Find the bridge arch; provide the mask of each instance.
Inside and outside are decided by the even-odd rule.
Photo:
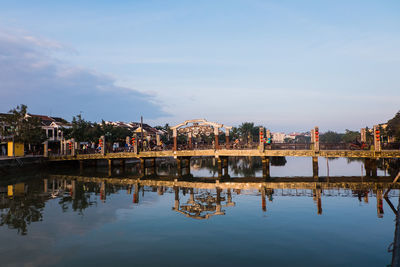
[[[215,149],[219,149],[219,134],[221,129],[225,129],[226,142],[226,146],[229,146],[229,133],[232,128],[233,127],[222,124],[214,122],[207,121],[206,119],[193,119],[191,120],[187,120],[182,123],[176,125],[172,127],[174,141],[173,150],[176,151],[177,149],[177,139],[178,133],[182,133],[187,134],[189,142],[189,147],[192,148],[192,137],[203,133],[209,136],[212,133],[214,133],[215,139]]]

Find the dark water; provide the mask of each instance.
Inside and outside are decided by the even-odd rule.
[[[285,166],[271,166],[271,180],[264,183],[259,162],[247,159],[231,160],[229,170],[231,177],[222,179],[218,182],[214,179],[218,174],[211,160],[192,160],[191,173],[194,177],[186,177],[175,180],[175,167],[165,163],[158,163],[157,173],[162,177],[149,176],[140,178],[136,164],[128,164],[125,171],[115,167],[110,178],[105,168],[86,168],[81,174],[76,167],[54,168],[39,174],[28,174],[0,182],[1,196],[0,257],[2,266],[103,266],[118,265],[141,266],[388,266],[393,255],[387,249],[394,239],[395,215],[389,204],[397,208],[400,190],[391,190],[386,201],[382,196],[386,192],[390,176],[383,170],[378,171],[379,179],[364,177],[361,161],[348,162],[345,158],[329,161],[329,179],[326,159],[319,161],[321,182],[315,182],[312,178],[311,159],[286,158]]]

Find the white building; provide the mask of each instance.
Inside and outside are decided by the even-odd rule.
[[[284,143],[284,140],[286,135],[285,133],[277,132],[276,133],[272,133],[272,141],[275,143]]]

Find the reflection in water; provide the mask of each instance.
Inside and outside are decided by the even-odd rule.
[[[35,184],[28,185],[24,183],[16,183],[18,184],[13,184],[0,188],[1,192],[0,210],[0,227],[5,225],[13,229],[17,229],[17,232],[22,235],[26,235],[28,231],[28,225],[34,222],[41,221],[43,217],[42,212],[45,205],[45,201],[50,197],[36,191]]]
[[[81,235],[91,241],[85,245],[96,247],[99,254],[107,252],[95,246],[98,241],[95,236],[101,233],[114,243],[135,231],[135,242],[139,244],[151,244],[144,249],[151,249],[155,242],[162,242],[162,236],[168,235],[173,239],[185,234],[192,237],[197,232],[208,238],[226,239],[228,243],[218,245],[232,246],[229,240],[238,234],[243,239],[255,239],[261,234],[265,234],[263,241],[259,240],[252,245],[260,244],[271,236],[275,237],[275,243],[293,252],[300,249],[304,253],[301,243],[289,246],[299,236],[320,242],[322,237],[328,236],[327,229],[350,244],[336,243],[337,247],[354,245],[350,240],[354,239],[356,244],[364,238],[352,235],[352,231],[369,236],[369,231],[381,231],[375,237],[390,231],[389,239],[374,240],[381,250],[370,255],[386,253],[384,257],[385,264],[390,261],[387,252],[387,248],[393,240],[394,230],[393,218],[397,212],[395,205],[398,201],[400,185],[392,183],[392,177],[365,177],[361,176],[339,177],[319,177],[318,181],[311,177],[275,177],[268,179],[248,176],[244,178],[179,177],[175,175],[175,169],[167,164],[160,164],[155,175],[143,176],[137,166],[128,166],[124,169],[114,169],[110,178],[106,169],[98,168],[96,173],[91,169],[84,170],[80,176],[70,171],[53,174],[45,174],[38,178],[0,183],[0,231],[7,232],[8,236],[24,236],[31,246],[37,242],[37,235],[46,235],[47,229],[38,232],[39,225],[60,224],[63,231],[69,233],[70,229],[79,224],[87,225],[93,232],[93,237],[79,232],[78,239]],[[240,175],[246,173],[255,174],[257,163],[244,158],[237,161],[230,161],[230,175],[235,168]],[[105,233],[93,228],[91,222],[101,220],[103,215],[100,211],[110,208],[113,218],[106,222]],[[210,160],[206,161],[194,159],[190,171],[205,168],[211,173],[219,171]],[[122,250],[135,244],[125,240],[117,249]],[[64,223],[65,218],[79,218],[78,222],[72,220]],[[57,231],[49,229],[50,235],[60,235]],[[210,248],[204,247],[201,253],[210,253]],[[237,256],[227,251],[228,259]],[[109,236],[120,233],[122,235],[115,239]],[[222,234],[225,229],[231,229],[226,236]],[[252,253],[253,246],[247,249],[245,253]],[[136,234],[145,231],[142,239]],[[151,234],[158,229],[167,231]],[[313,244],[312,250],[318,250],[317,245]],[[62,240],[51,241],[59,245]],[[162,243],[164,249],[171,244]],[[303,265],[292,261],[291,265]],[[133,220],[125,218],[133,215]],[[373,265],[384,260],[376,260]],[[292,240],[287,236],[296,236]],[[180,243],[178,249],[184,249]],[[203,240],[198,243],[208,244]],[[101,214],[93,218],[93,214]],[[126,224],[120,223],[126,219]],[[113,227],[118,229],[112,232]],[[274,248],[268,247],[267,251]]]
[[[166,177],[142,179],[138,178],[119,178],[88,177],[69,175],[49,175],[39,183],[36,179],[20,183],[7,185],[0,188],[1,193],[1,224],[17,230],[21,235],[26,235],[28,231],[27,227],[30,223],[40,221],[44,218],[42,214],[46,201],[56,198],[63,212],[71,210],[79,215],[83,215],[85,209],[95,206],[99,201],[106,203],[107,197],[122,190],[126,190],[127,194],[132,194],[133,203],[140,204],[140,198],[144,197],[146,192],[157,192],[158,197],[167,193],[173,193],[175,197],[172,210],[193,219],[209,219],[213,216],[226,214],[225,207],[235,207],[234,194],[239,195],[245,190],[247,194],[260,195],[261,211],[267,212],[267,199],[272,202],[275,196],[302,197],[312,197],[318,215],[323,214],[322,197],[353,197],[367,204],[370,197],[376,197],[377,203],[377,217],[381,219],[384,215],[383,204],[384,192],[387,192],[385,198],[392,210],[396,211],[389,199],[399,195],[399,185],[393,185],[389,177],[370,178],[362,180],[358,177],[330,177],[329,182],[325,181],[317,182],[310,177],[299,178],[274,178],[267,182],[256,178],[230,178],[226,180],[211,180],[204,178],[181,180]]]

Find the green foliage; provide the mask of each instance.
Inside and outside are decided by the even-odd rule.
[[[46,138],[45,134],[41,127],[41,123],[39,118],[31,117],[26,117],[27,111],[27,106],[23,104],[9,111],[9,113],[1,120],[5,127],[0,127],[0,134],[3,136],[13,136],[15,141],[27,144],[39,144],[43,142]]]
[[[320,142],[323,143],[339,143],[342,141],[344,134],[340,133],[337,133],[333,131],[328,131],[320,135]]]
[[[106,136],[107,143],[108,142],[124,141],[127,136],[132,136],[133,132],[129,129],[120,127],[116,127],[110,124],[106,124],[103,120],[101,124],[99,124],[84,120],[80,115],[75,116],[77,117],[73,117],[72,123],[72,127],[69,129],[64,129],[64,135],[67,139],[72,138],[79,142],[83,142],[88,141],[93,142],[97,142],[102,135]]]
[[[296,142],[294,143],[310,143],[311,141],[311,137],[302,135],[298,135],[299,136],[296,136],[294,141]]]
[[[161,140],[164,144],[168,144],[172,143],[172,131],[168,123],[163,126],[155,126],[156,129],[161,130],[166,132],[166,134],[160,136]]]
[[[346,129],[345,133],[342,137],[342,141],[348,143],[349,143],[353,142],[357,140],[360,141],[360,133],[357,131],[353,131]]]
[[[396,113],[396,114],[393,118],[388,121],[387,131],[388,135],[395,137],[396,141],[400,141],[400,111]]]
[[[259,127],[262,127],[260,126],[254,126],[254,123],[252,122],[244,122],[237,128],[237,132],[238,132],[240,137],[247,142],[250,142],[257,141],[259,134]]]

